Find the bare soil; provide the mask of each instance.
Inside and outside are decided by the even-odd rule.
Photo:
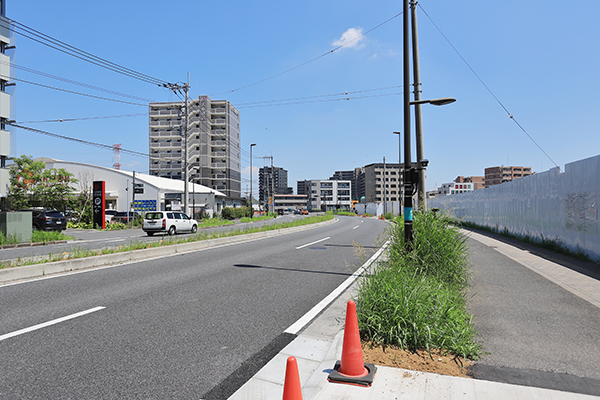
[[[415,352],[405,350],[392,346],[387,346],[373,345],[372,343],[362,342],[364,363],[400,368],[417,371],[428,372],[454,376],[470,378],[468,367],[472,365],[472,361],[454,355],[440,350],[431,350],[431,355],[425,350],[419,350]]]

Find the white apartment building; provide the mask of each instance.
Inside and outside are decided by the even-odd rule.
[[[450,195],[468,192],[474,191],[475,184],[471,182],[467,183],[463,182],[464,183],[450,182],[451,183],[446,183],[441,186],[437,191],[437,195]]]
[[[347,180],[308,180],[302,182],[305,186],[308,197],[308,208],[312,210],[320,210],[324,211],[335,210],[351,210],[351,181]]]
[[[240,113],[228,100],[213,100],[204,95],[190,101],[188,107],[188,125],[187,160],[189,181],[206,186],[226,194],[229,199],[241,199]],[[150,175],[180,180],[184,180],[184,158],[185,106],[183,102],[149,103],[149,136],[150,162],[149,169]]]

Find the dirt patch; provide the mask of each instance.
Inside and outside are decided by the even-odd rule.
[[[468,374],[468,367],[472,365],[472,361],[438,350],[432,350],[431,355],[425,350],[421,350],[414,352],[405,350],[392,346],[377,346],[363,342],[362,345],[364,362],[382,366],[386,366],[418,371],[435,373],[460,377],[470,377]]]

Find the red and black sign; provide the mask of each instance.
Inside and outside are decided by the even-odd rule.
[[[105,181],[93,181],[93,223],[94,227],[100,227],[105,230]]]

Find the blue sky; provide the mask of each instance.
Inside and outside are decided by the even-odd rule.
[[[167,82],[185,81],[189,72],[192,98],[204,94],[231,101],[241,111],[243,192],[249,191],[249,145],[254,142],[254,169],[264,165],[263,156],[273,156],[275,165],[289,170],[289,185],[296,189],[296,180],[329,178],[336,170],[348,170],[374,162],[398,162],[398,136],[391,133],[403,130],[402,99],[402,15],[401,1],[241,1],[219,2],[195,1],[75,1],[7,0],[6,17],[68,44],[128,68]],[[497,165],[525,165],[538,172],[600,154],[598,127],[599,57],[600,28],[597,23],[600,2],[592,0],[568,3],[556,0],[505,1],[495,2],[468,0],[421,0],[418,17],[423,98],[456,97],[457,103],[441,107],[423,105],[424,155],[430,162],[427,174],[427,191],[461,176],[482,175],[484,168]],[[174,101],[178,99],[168,90],[100,68],[15,34],[12,72],[17,81],[12,106],[12,117],[23,125],[61,135],[108,145],[120,143],[124,149],[148,153],[148,101]],[[23,154],[83,162],[110,167],[114,163],[111,151],[18,129],[12,135],[11,152],[14,157]],[[122,169],[148,172],[148,158],[122,153]],[[32,70],[135,97],[122,97],[53,79]],[[23,81],[134,103],[125,104],[56,91]],[[331,53],[332,49],[362,33],[362,37]],[[36,122],[59,119],[76,121]]]

